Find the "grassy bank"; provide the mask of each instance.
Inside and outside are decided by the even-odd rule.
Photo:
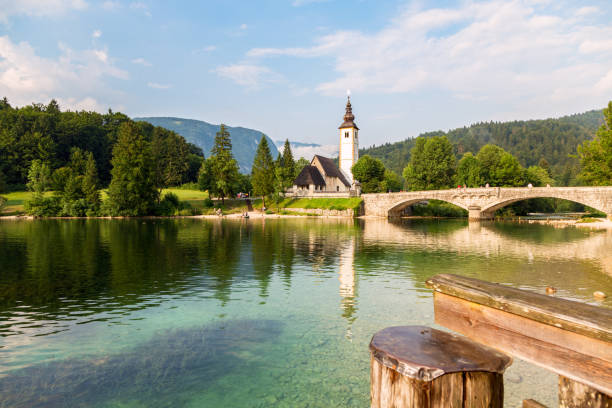
[[[292,198],[286,198],[277,206],[281,208],[297,208],[316,209],[339,210],[345,210],[349,209],[358,210],[360,207],[362,199],[358,197],[353,197],[349,198]],[[270,204],[269,208],[276,208],[277,204]]]
[[[224,203],[217,199],[210,201],[208,192],[179,188],[163,189],[162,196],[169,192],[176,195],[181,202],[187,203],[190,208],[198,209],[200,214],[214,214],[217,208],[221,208],[225,214],[240,213],[247,211],[247,200],[226,199]],[[358,210],[362,201],[358,196],[350,198],[301,198],[297,199],[287,198],[277,205],[271,200],[266,201],[268,211],[274,213],[289,214],[291,208],[321,209],[332,210],[342,210],[351,209]],[[28,191],[18,191],[1,195],[7,199],[6,205],[2,211],[2,215],[13,215],[24,214],[24,204],[33,198],[33,193]],[[254,199],[250,201],[254,209],[260,211],[262,207],[262,199]],[[106,191],[102,189],[101,196],[103,200],[107,199]],[[45,196],[52,196],[54,192],[46,192]]]
[[[2,215],[12,215],[23,214],[25,202],[31,200],[33,196],[33,193],[29,191],[19,191],[15,192],[0,194],[1,196],[6,198],[7,200],[6,206],[2,209]],[[195,208],[206,210],[205,205],[206,202],[209,197],[208,192],[204,192],[197,190],[189,190],[177,188],[163,189],[162,196],[167,192],[171,192],[177,195],[180,200],[186,202]],[[107,197],[106,190],[101,190],[101,197],[104,201]],[[48,197],[53,195],[53,192],[46,192],[44,195]]]

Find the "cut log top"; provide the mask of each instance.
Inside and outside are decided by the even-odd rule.
[[[612,309],[604,308],[535,293],[452,274],[439,274],[426,281],[427,286],[438,292],[528,318],[535,321],[604,341],[612,342]]]
[[[376,333],[370,343],[370,350],[374,358],[383,365],[393,369],[405,376],[423,381],[430,381],[442,375],[455,372],[478,371],[501,373],[512,363],[511,358],[491,348],[481,345],[462,336],[457,335],[423,326],[396,326],[386,328]]]

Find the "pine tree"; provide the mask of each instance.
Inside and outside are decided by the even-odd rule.
[[[96,213],[98,212],[100,205],[100,196],[98,188],[98,175],[96,165],[93,154],[90,151],[87,155],[87,159],[83,181],[82,188],[85,198],[91,212]]]
[[[111,172],[112,177],[108,192],[112,215],[129,216],[147,215],[152,213],[159,194],[154,183],[154,167],[150,145],[133,122],[125,122],[119,127],[117,143],[113,149],[113,157],[111,161],[113,168]]]
[[[286,139],[283,150],[281,162],[281,183],[284,191],[292,186],[295,179],[295,163],[291,149],[288,139]]]
[[[224,124],[222,124],[219,132],[217,132],[215,139],[215,143],[211,151],[212,155],[209,159],[210,179],[209,192],[214,195],[221,198],[224,204],[224,198],[231,195],[238,179],[238,165],[232,154],[232,150],[231,137]]]
[[[262,196],[263,201],[263,205],[265,208],[265,197],[274,192],[275,174],[275,166],[270,151],[266,138],[263,134],[257,149],[252,168],[252,178],[253,192],[255,196]]]

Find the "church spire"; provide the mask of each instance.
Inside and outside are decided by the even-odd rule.
[[[352,128],[359,129],[355,123],[354,120],[355,118],[352,112],[352,106],[350,100],[350,94],[347,98],[346,111],[344,117],[344,121],[340,127],[339,128],[339,129],[346,128]]]

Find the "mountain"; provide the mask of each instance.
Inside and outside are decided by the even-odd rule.
[[[548,162],[553,175],[571,172],[570,168],[575,169],[576,159],[571,155],[576,155],[578,146],[586,140],[592,139],[603,120],[602,110],[593,110],[587,112],[553,119],[503,122],[490,122],[474,124],[470,126],[447,131],[437,131],[424,133],[418,136],[429,137],[446,135],[454,146],[458,159],[462,157],[464,153],[469,152],[476,154],[484,144],[496,144],[517,157],[523,166],[537,165],[543,157]],[[360,149],[360,156],[366,154],[381,159],[386,167],[400,174],[410,159],[410,151],[415,143],[415,138],[410,138],[403,141]]]
[[[155,126],[160,126],[173,131],[184,137],[187,141],[196,145],[202,149],[206,157],[208,157],[213,146],[216,133],[220,130],[220,125],[215,125],[202,121],[198,120],[169,117],[141,117],[132,119],[136,121],[145,121],[150,123]],[[250,173],[255,153],[263,132],[257,130],[240,127],[228,127],[227,128],[231,136],[233,154],[238,163],[242,173]],[[266,136],[268,140],[271,154],[275,160],[278,153],[275,143],[270,138]]]

